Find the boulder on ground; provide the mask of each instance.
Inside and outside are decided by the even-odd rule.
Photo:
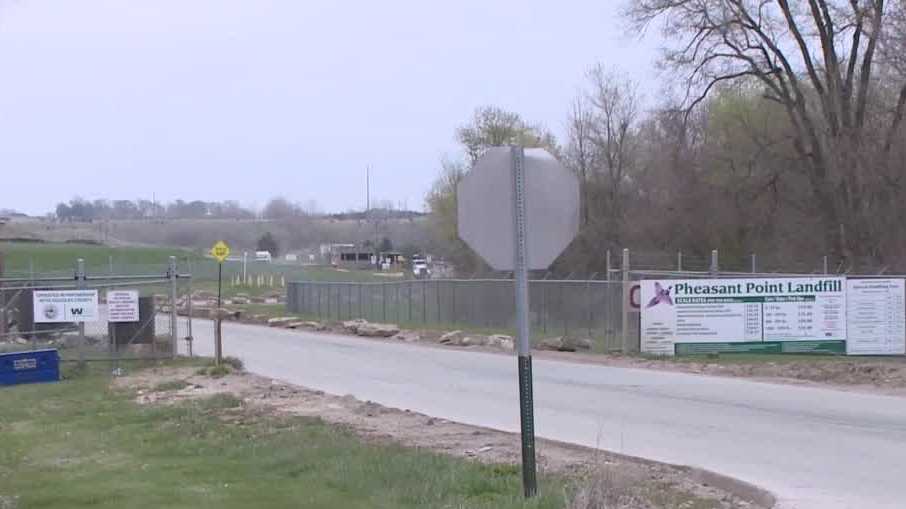
[[[410,331],[402,331],[393,338],[407,342],[417,342],[421,340],[421,336],[417,333]]]
[[[358,332],[359,327],[369,323],[363,319],[353,319],[355,320],[343,321],[342,325],[345,330],[354,334]]]
[[[588,351],[592,349],[593,343],[592,339],[586,338],[577,338],[568,336],[563,339],[563,347],[567,349],[566,351],[579,351],[577,350]]]
[[[463,331],[456,330],[454,331],[448,332],[441,336],[438,341],[441,344],[445,344],[453,346],[460,346],[462,342],[464,335]]]
[[[287,328],[294,329],[307,329],[319,331],[323,331],[327,329],[327,326],[319,322],[313,321],[295,321],[286,325]]]
[[[241,317],[241,310],[235,310],[224,308],[220,308],[216,314],[222,319],[229,320],[239,320]]]
[[[483,346],[487,344],[487,337],[479,335],[473,335],[469,336],[464,336],[460,341],[460,346]]]
[[[578,350],[589,351],[592,347],[592,340],[585,338],[575,338],[567,336],[550,338],[540,341],[537,346],[537,349],[542,350],[569,352],[574,352]]]
[[[250,303],[250,302],[249,298],[236,296],[231,299],[232,303],[236,305],[246,305]]]
[[[505,350],[513,350],[515,345],[514,340],[511,336],[499,334],[495,334],[488,337],[488,346],[493,346]]]
[[[275,318],[267,319],[267,325],[271,327],[285,327],[292,322],[297,321],[297,318],[293,317],[279,317]]]
[[[365,337],[392,337],[399,334],[400,330],[399,326],[392,324],[370,323],[366,323],[358,327],[357,331],[357,335]]]
[[[535,346],[539,350],[556,351],[560,351],[563,347],[563,342],[561,337],[557,337],[553,338],[549,338],[543,339]]]

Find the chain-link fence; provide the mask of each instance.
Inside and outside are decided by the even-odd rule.
[[[62,360],[93,361],[109,361],[114,364],[120,360],[169,358],[176,355],[179,341],[191,335],[189,321],[178,322],[177,315],[180,307],[190,300],[184,297],[191,292],[191,275],[180,271],[175,258],[171,257],[168,263],[139,268],[132,267],[129,273],[85,267],[84,262],[76,261],[73,272],[53,271],[0,278],[0,349],[7,351],[25,349],[55,348],[61,351]],[[35,291],[98,290],[98,307],[96,320],[82,322],[44,323],[40,316],[35,316]],[[106,294],[112,290],[135,290],[138,294],[139,320],[135,322],[109,322]]]
[[[433,328],[508,331],[514,328],[515,316],[513,285],[512,280],[477,279],[473,280],[426,280],[374,283],[290,282],[287,291],[287,312],[324,321],[339,321],[360,318],[377,322],[392,322],[408,328],[427,327]],[[570,335],[593,338],[605,349],[617,348],[619,344],[622,285],[614,281],[591,280],[575,281],[551,280],[535,280],[530,282],[531,317],[533,329],[537,337]]]

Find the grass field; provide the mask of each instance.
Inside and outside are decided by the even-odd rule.
[[[488,466],[396,446],[365,444],[351,434],[312,418],[261,416],[251,419],[225,419],[240,412],[241,401],[228,395],[170,406],[141,406],[134,402],[130,394],[109,389],[109,378],[86,367],[87,371],[69,371],[67,380],[58,384],[22,386],[0,389],[0,508],[203,508],[234,509],[254,507],[273,508],[556,508],[565,505],[565,490],[550,479],[543,482],[542,496],[529,503],[522,502],[519,469],[513,466]]]
[[[116,274],[161,273],[166,271],[170,256],[176,256],[180,272],[192,272],[198,288],[207,290],[216,289],[217,263],[213,260],[199,255],[191,251],[174,248],[154,247],[113,247],[89,244],[26,242],[0,242],[0,250],[5,256],[5,271],[7,275],[22,276],[32,273],[71,273],[75,268],[77,259],[84,259],[88,273],[108,274],[112,268]],[[306,267],[295,265],[272,264],[249,262],[247,266],[247,274],[254,278],[261,274],[268,278],[273,275],[278,281],[281,276],[288,281],[299,280],[349,282],[368,282],[389,280],[368,271],[345,271],[324,267]],[[228,260],[224,265],[224,289],[227,296],[238,292],[255,294],[273,292],[274,288],[260,289],[256,287],[235,289],[230,286],[228,279],[242,273],[242,263]]]
[[[87,267],[107,271],[112,260],[115,269],[133,266],[160,266],[166,268],[170,256],[176,256],[181,261],[191,258],[200,260],[198,256],[188,251],[178,249],[149,247],[112,247],[88,244],[13,242],[0,242],[0,250],[5,256],[6,271],[12,273],[26,273],[33,269],[37,273],[51,271],[72,270],[79,258],[84,259]]]

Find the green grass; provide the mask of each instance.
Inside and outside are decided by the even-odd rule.
[[[396,446],[365,444],[349,433],[314,419],[257,415],[253,420],[240,400],[228,395],[170,406],[141,406],[133,402],[130,395],[108,389],[109,379],[88,367],[62,383],[11,387],[0,390],[0,435],[0,500],[16,500],[19,508],[250,508],[562,508],[565,497],[563,488],[548,478],[542,486],[542,496],[526,504],[522,498],[518,468],[488,466]]]
[[[170,381],[163,382],[159,384],[152,389],[155,392],[165,392],[178,391],[188,387],[189,384],[184,380],[168,380]]]
[[[170,256],[177,256],[180,271],[188,271],[190,262],[196,286],[200,289],[216,292],[217,262],[188,250],[163,247],[113,247],[98,245],[69,243],[18,242],[1,241],[0,252],[5,254],[6,272],[24,276],[32,270],[37,274],[52,272],[70,272],[74,270],[78,258],[84,259],[89,272],[104,274],[109,272],[112,257],[114,272],[124,274],[152,271],[161,272],[166,271]],[[282,276],[288,281],[301,280],[343,282],[365,282],[394,281],[399,279],[376,276],[373,271],[344,271],[326,267],[305,267],[298,265],[271,264],[248,262],[246,272],[254,277],[260,274],[273,275],[278,279]],[[224,294],[228,296],[237,293],[257,295],[283,289],[277,288],[230,287],[230,279],[243,271],[241,262],[229,261],[224,264]]]
[[[171,256],[176,256],[181,264],[186,258],[201,259],[197,255],[181,249],[148,247],[125,248],[83,244],[63,243],[0,242],[0,252],[4,253],[6,261],[6,269],[10,272],[28,272],[32,267],[37,274],[49,271],[71,270],[75,267],[77,259],[84,258],[86,266],[107,273],[112,256],[115,270],[132,266],[160,266],[165,270]]]

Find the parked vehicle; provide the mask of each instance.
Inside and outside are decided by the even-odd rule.
[[[430,270],[427,262],[425,258],[419,257],[413,257],[412,262],[412,269],[414,277],[419,278],[425,278],[430,277]]]

